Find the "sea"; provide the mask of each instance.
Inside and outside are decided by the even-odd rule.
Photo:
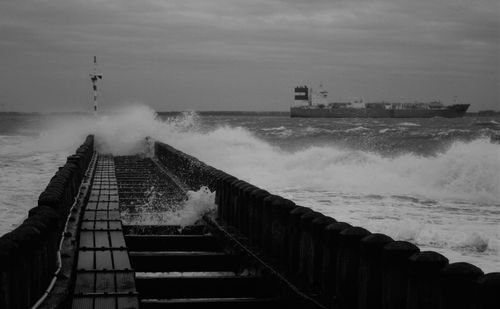
[[[269,114],[237,114],[219,113],[201,114],[194,112],[159,114],[149,107],[137,104],[95,117],[87,114],[0,114],[0,235],[12,230],[26,217],[28,210],[36,205],[37,198],[57,169],[82,142],[87,134],[95,134],[99,151],[117,155],[143,154],[146,136],[169,144],[213,166],[271,192],[293,200],[296,204],[310,207],[336,219],[418,245],[423,250],[432,250],[444,255],[452,262],[470,262],[486,272],[500,271],[500,142],[494,139],[500,135],[500,117],[481,117],[414,119],[308,119]],[[200,194],[195,195],[206,203],[212,203]]]

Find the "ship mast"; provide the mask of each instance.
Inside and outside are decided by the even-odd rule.
[[[94,115],[97,116],[98,107],[97,94],[97,81],[102,79],[103,78],[102,74],[97,73],[97,59],[95,55],[94,58],[94,70],[92,74],[90,74],[89,73],[93,88],[93,99],[94,105],[93,112],[94,110]]]

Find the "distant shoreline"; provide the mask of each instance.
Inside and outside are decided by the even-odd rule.
[[[289,116],[291,112],[287,111],[193,111],[198,114],[208,116]],[[167,112],[163,111],[164,112],[156,112],[160,115],[164,115],[167,116],[172,115],[172,116],[181,114],[187,111],[171,111]]]
[[[290,116],[290,111],[193,111],[200,115],[207,116],[263,116],[286,117]],[[0,115],[10,115],[14,116],[33,115],[91,115],[91,113],[83,112],[79,111],[71,112],[51,112],[47,113],[37,112],[11,112],[0,112]],[[464,117],[477,117],[500,116],[500,111],[486,110],[488,111],[467,112]],[[191,112],[189,111],[157,111],[158,115],[163,116],[174,116],[179,115],[185,112]]]
[[[162,116],[174,116],[179,115],[186,112],[194,112],[201,115],[210,116],[229,116],[233,115],[244,116],[288,116],[290,115],[289,111],[157,111],[158,114]],[[32,115],[92,115],[92,113],[88,112],[74,111],[76,112],[0,112],[0,115],[13,115],[15,116]],[[105,112],[102,114],[107,114],[110,112]]]

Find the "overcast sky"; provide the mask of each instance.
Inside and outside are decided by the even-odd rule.
[[[158,110],[287,110],[293,98],[293,88],[298,84],[317,85],[321,80],[333,100],[363,97],[366,101],[387,100],[441,100],[445,103],[452,103],[454,99],[472,104],[470,110],[499,109],[499,0],[197,0],[193,1],[141,0],[0,0],[0,110],[29,111],[90,111],[91,87],[88,74],[92,71],[92,57],[96,54],[104,80],[100,86],[102,106],[108,108],[134,102],[144,103]]]

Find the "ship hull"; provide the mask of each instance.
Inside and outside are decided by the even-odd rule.
[[[315,108],[293,107],[291,108],[290,113],[291,117],[312,118],[426,118],[439,117],[452,118],[463,117],[469,106],[469,104],[456,104],[440,109],[382,109],[360,108]]]

